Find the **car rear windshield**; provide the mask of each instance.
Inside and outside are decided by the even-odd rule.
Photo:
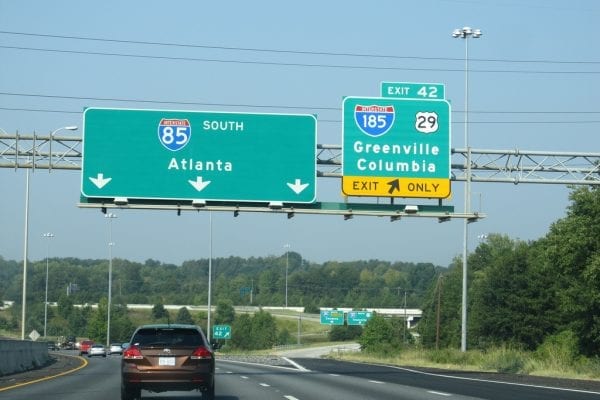
[[[146,346],[150,347],[155,346],[199,346],[204,344],[201,336],[198,330],[185,328],[143,328],[138,330],[132,340],[132,343],[142,346]]]

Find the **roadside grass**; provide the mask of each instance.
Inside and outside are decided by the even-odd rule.
[[[457,349],[448,349],[432,350],[417,348],[406,348],[391,354],[375,354],[358,351],[354,352],[333,352],[328,355],[329,358],[350,361],[374,363],[408,367],[416,367],[446,369],[481,372],[492,372],[575,379],[600,380],[600,359],[592,359],[581,357],[574,359],[565,359],[554,353],[542,355],[538,352],[526,351],[512,348],[508,346],[501,346],[485,350],[470,350],[463,352]]]

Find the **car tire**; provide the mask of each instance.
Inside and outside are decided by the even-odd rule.
[[[206,391],[202,392],[202,399],[210,400],[214,400],[215,398],[215,387],[214,383],[209,387],[208,387]]]
[[[122,382],[121,387],[121,400],[132,400],[141,399],[141,389],[137,388],[130,388],[125,385]]]

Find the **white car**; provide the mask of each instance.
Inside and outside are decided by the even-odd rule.
[[[121,343],[113,343],[111,344],[110,344],[108,352],[109,355],[116,354],[122,354],[123,352],[123,348]]]
[[[89,348],[88,353],[88,357],[96,356],[100,356],[105,357],[107,356],[106,350],[104,345],[100,344],[94,344]]]

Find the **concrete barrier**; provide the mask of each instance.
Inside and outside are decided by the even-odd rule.
[[[38,342],[14,340],[0,340],[0,376],[30,370],[45,365],[50,359],[46,342]]]

